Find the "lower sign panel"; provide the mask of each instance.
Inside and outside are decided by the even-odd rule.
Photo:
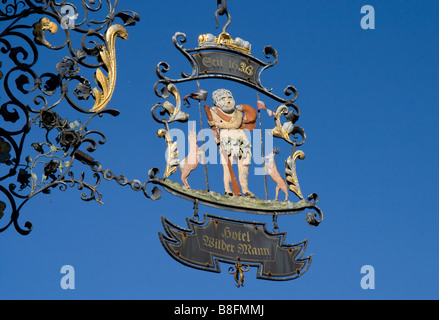
[[[187,218],[188,229],[181,228],[162,216],[162,222],[166,234],[159,233],[160,241],[168,253],[177,261],[191,267],[213,272],[221,272],[219,261],[240,266],[244,265],[258,267],[257,278],[269,280],[293,280],[306,272],[310,265],[312,256],[302,257],[306,249],[307,240],[294,244],[284,244],[286,233],[272,233],[266,230],[266,223],[237,220],[210,215],[205,215],[205,221],[201,222]]]

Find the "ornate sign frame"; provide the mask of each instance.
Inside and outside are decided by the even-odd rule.
[[[311,262],[311,257],[302,258],[308,240],[292,245],[286,245],[282,240],[286,233],[278,233],[277,215],[295,214],[308,210],[316,211],[307,213],[305,220],[310,226],[317,226],[323,221],[323,213],[317,205],[318,197],[316,193],[312,193],[305,199],[302,194],[296,172],[296,159],[304,159],[304,152],[295,148],[304,144],[306,137],[305,130],[296,124],[300,116],[300,110],[296,104],[299,92],[291,84],[284,89],[285,98],[278,96],[261,84],[261,75],[265,70],[276,65],[278,58],[277,50],[270,46],[265,47],[263,51],[264,57],[271,60],[264,62],[251,55],[251,44],[239,38],[234,39],[225,31],[232,18],[219,0],[217,13],[227,14],[228,21],[220,35],[203,34],[198,37],[198,48],[186,49],[183,45],[188,40],[184,33],[178,32],[172,37],[172,41],[177,50],[186,57],[192,69],[190,75],[181,71],[181,78],[171,78],[167,76],[170,66],[166,61],[159,62],[155,69],[158,80],[154,86],[155,94],[166,101],[152,105],[151,112],[153,119],[165,127],[157,131],[157,136],[164,138],[167,146],[167,158],[166,167],[162,178],[156,177],[160,169],[154,168],[149,171],[150,180],[145,184],[152,183],[160,186],[169,193],[193,203],[194,214],[192,219],[187,219],[188,229],[182,228],[162,217],[165,234],[158,233],[162,244],[171,257],[179,262],[191,267],[207,271],[220,272],[219,261],[236,265],[228,271],[234,275],[238,287],[243,285],[245,272],[251,267],[258,267],[257,278],[269,280],[292,280],[305,273]],[[291,147],[291,154],[285,161],[285,178],[271,173],[276,170],[273,157],[278,150],[273,150],[269,162],[273,167],[264,166],[267,172],[277,184],[276,200],[267,200],[263,200],[244,190],[240,175],[240,181],[243,193],[233,188],[233,170],[230,160],[228,166],[231,176],[232,191],[226,191],[225,196],[210,190],[205,168],[206,190],[193,190],[187,182],[188,174],[197,167],[198,161],[185,173],[178,158],[179,146],[170,135],[171,125],[175,122],[187,122],[191,115],[181,110],[182,100],[177,84],[196,80],[198,88],[198,92],[188,94],[184,99],[190,97],[200,102],[200,124],[202,129],[201,101],[205,101],[208,93],[200,88],[200,82],[207,79],[219,79],[236,82],[253,89],[280,104],[274,111],[267,109],[264,102],[258,100],[259,124],[261,128],[260,113],[264,108],[274,118],[274,126],[271,130],[272,136],[288,143]],[[268,232],[264,223],[255,222],[205,215],[205,223],[198,222],[198,205],[238,212],[273,216],[274,233]],[[235,242],[227,242],[220,230],[225,225],[237,230],[235,234],[245,234],[245,230],[253,230],[249,246],[264,253],[272,253],[274,247],[280,252],[288,252],[270,260],[261,256],[251,257],[242,250],[238,252],[237,248],[246,244]],[[215,127],[212,114],[220,111],[206,105],[205,109],[208,122],[215,134],[219,148],[219,153],[224,154],[224,144],[219,133],[220,127]],[[170,179],[180,166],[182,173],[182,185]],[[160,191],[156,186],[149,197],[155,200],[160,199]],[[277,201],[279,189],[283,190],[286,195],[285,201]],[[289,190],[299,198],[298,202],[288,201]],[[237,106],[235,110],[242,110],[245,119],[249,120],[245,110],[252,107]],[[199,149],[195,142],[192,152],[198,156]],[[276,267],[284,266],[284,271],[276,272]],[[167,100],[173,95],[175,105]],[[223,121],[231,121],[225,116]],[[187,163],[190,155],[182,163]],[[250,130],[255,127],[255,120]],[[273,247],[274,239],[277,245]]]

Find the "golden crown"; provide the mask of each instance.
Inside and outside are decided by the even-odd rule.
[[[234,50],[240,51],[247,54],[251,54],[251,45],[249,42],[242,39],[238,37],[234,40],[227,32],[223,32],[217,37],[211,34],[203,34],[199,36],[198,41],[200,47],[211,46],[224,46]]]

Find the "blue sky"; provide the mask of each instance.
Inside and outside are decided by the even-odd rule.
[[[153,202],[128,187],[121,187],[113,181],[102,181],[99,187],[104,205],[94,202],[83,202],[80,198],[82,192],[74,187],[63,192],[55,188],[50,195],[37,195],[21,211],[20,222],[31,221],[34,227],[28,236],[21,236],[11,228],[0,235],[0,299],[353,299],[438,299],[439,295],[436,267],[439,257],[439,244],[436,227],[439,221],[436,197],[438,176],[436,142],[439,137],[436,123],[439,115],[437,97],[439,64],[438,60],[439,4],[435,1],[372,1],[346,0],[273,1],[227,1],[233,21],[227,31],[252,43],[252,54],[265,62],[262,51],[265,45],[272,45],[279,53],[279,63],[262,75],[262,83],[280,96],[287,85],[294,85],[299,91],[298,105],[302,115],[297,124],[305,129],[308,141],[300,148],[307,156],[296,168],[304,195],[318,193],[325,220],[317,227],[310,227],[305,221],[305,213],[279,217],[279,228],[287,233],[286,243],[296,243],[308,238],[307,254],[314,255],[308,272],[294,281],[274,282],[256,279],[256,269],[247,272],[245,287],[237,289],[225,263],[221,274],[191,269],[173,260],[161,246],[158,235],[162,230],[161,215],[186,228],[186,217],[192,216],[192,204],[162,191],[162,199]],[[108,141],[92,154],[104,167],[132,179],[147,180],[147,171],[155,165],[164,171],[165,142],[154,134],[162,127],[151,118],[150,109],[153,104],[163,101],[154,94],[153,85],[158,80],[153,71],[159,61],[170,63],[169,76],[177,78],[181,71],[190,72],[190,65],[172,44],[171,38],[177,30],[187,35],[186,48],[196,47],[199,33],[220,34],[215,28],[216,1],[170,1],[156,8],[150,2],[120,0],[119,10],[133,10],[140,14],[141,22],[128,28],[129,40],[116,42],[118,70],[117,87],[110,106],[122,112],[118,117],[105,116],[93,121],[93,128],[105,133]],[[256,105],[256,93],[238,84],[206,79],[200,86],[208,91],[227,86],[234,92],[237,103]],[[271,218],[200,207],[200,212],[253,221],[264,221],[271,227]],[[72,265],[75,270],[75,290],[63,290],[60,286],[62,265]],[[375,8],[375,30],[362,30],[360,23],[363,15],[359,12],[365,4]],[[66,52],[44,50],[39,66],[56,72],[53,61],[60,61]],[[360,285],[364,264],[375,268],[375,290],[363,290]],[[213,187],[222,192],[220,168],[214,166],[208,170]],[[253,193],[263,197],[264,188],[262,180],[255,180],[251,185]],[[89,181],[95,181],[90,170],[80,163],[74,166],[75,172],[85,171]],[[189,180],[196,184],[203,179],[201,165]],[[196,83],[181,86],[183,95],[196,91]],[[66,107],[59,112],[72,118],[81,116]],[[190,109],[191,117],[199,118],[195,102]],[[274,109],[278,104],[265,98],[268,107]],[[270,197],[274,198],[274,184],[269,180]],[[288,150],[287,145],[275,142],[283,150]],[[186,123],[178,126],[185,131]],[[29,136],[29,144],[35,141]]]

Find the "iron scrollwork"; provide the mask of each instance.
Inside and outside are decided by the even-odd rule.
[[[13,225],[20,234],[27,235],[32,229],[31,222],[19,223],[20,211],[29,200],[38,194],[47,194],[57,187],[63,192],[70,187],[88,190],[80,195],[82,200],[101,202],[102,196],[97,189],[101,181],[100,166],[90,154],[106,142],[105,133],[90,129],[93,120],[104,115],[117,116],[119,111],[107,108],[115,88],[116,78],[116,64],[115,43],[117,38],[127,39],[128,35],[125,27],[134,25],[140,19],[138,14],[130,10],[116,11],[119,0],[81,0],[77,6],[64,1],[44,0],[11,0],[0,3],[0,20],[5,27],[0,33],[1,70],[0,77],[4,91],[0,96],[0,233]],[[57,73],[46,72],[39,75],[37,63],[39,59],[40,49],[56,51],[63,50],[65,55],[56,66]],[[87,182],[85,172],[73,173],[72,166],[76,160],[95,169],[93,175],[94,183]],[[54,44],[49,35],[59,32],[62,28],[66,38],[61,44]],[[29,133],[39,129],[44,135],[44,141],[31,141]],[[75,115],[73,120],[63,116],[60,106],[69,106]],[[92,17],[96,12],[105,10],[105,6],[109,10],[104,20],[96,20]],[[96,86],[83,74],[83,70],[94,73]],[[30,96],[32,104],[25,103]],[[115,20],[123,22],[118,25]],[[74,42],[79,37],[79,43]]]

